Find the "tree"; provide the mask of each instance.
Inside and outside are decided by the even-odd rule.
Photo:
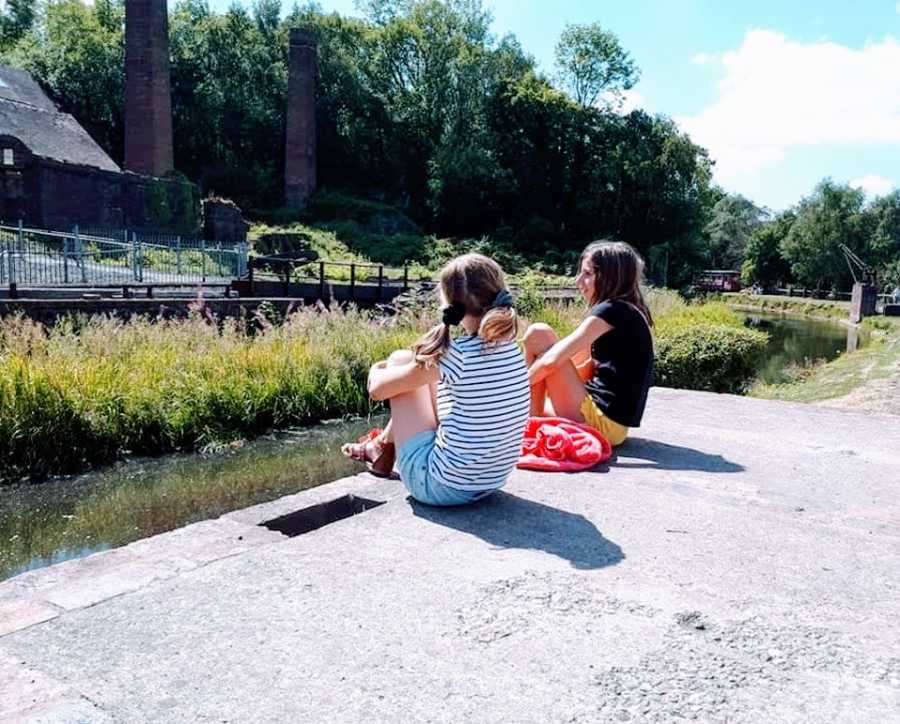
[[[872,203],[868,211],[873,229],[870,246],[873,260],[877,267],[879,274],[879,279],[892,288],[900,283],[900,190],[896,190],[890,194],[879,198]]]
[[[791,265],[792,272],[798,281],[808,287],[819,289],[826,288],[847,290],[851,285],[853,278],[839,244],[844,244],[865,260],[870,256],[868,246],[872,228],[872,217],[864,212],[865,195],[862,190],[845,185],[839,185],[827,178],[817,186],[812,195],[802,200],[797,208],[797,217],[781,246],[782,255]]]
[[[640,72],[628,53],[622,48],[617,37],[613,33],[606,31],[597,23],[589,24],[567,24],[556,46],[555,54],[558,80],[580,106],[591,107],[601,102],[605,105],[614,105],[620,103],[623,92],[632,88],[639,78]]]
[[[786,239],[796,219],[796,214],[790,210],[780,214],[770,221],[764,222],[753,230],[745,249],[745,258],[741,268],[742,272],[742,282],[747,285],[758,284],[765,288],[774,287],[792,280],[790,263],[783,258],[781,251],[782,242]]]
[[[739,194],[725,196],[715,204],[712,210],[712,217],[705,230],[709,237],[710,245],[711,264],[714,268],[729,269],[739,269],[744,259],[746,246],[752,234],[763,222],[767,215],[766,211],[758,207],[749,200]]]
[[[35,0],[7,0],[0,18],[0,49],[10,47],[25,36],[32,28],[37,16]]]

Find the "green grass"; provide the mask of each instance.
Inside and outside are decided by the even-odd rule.
[[[785,313],[820,319],[833,320],[849,320],[850,302],[834,300],[820,300],[798,297],[792,297],[772,295],[754,295],[746,292],[716,295],[730,305],[743,308]]]
[[[412,342],[418,332],[413,327],[375,323],[365,314],[356,311],[328,313],[300,309],[280,326],[269,325],[253,336],[238,322],[225,322],[220,329],[198,314],[188,321],[133,321],[127,324],[104,318],[67,322],[49,329],[18,317],[0,322],[0,456],[3,480],[75,472],[129,453],[157,454],[255,435],[263,431],[349,414],[368,414],[374,407],[365,394],[365,380],[371,363]]]

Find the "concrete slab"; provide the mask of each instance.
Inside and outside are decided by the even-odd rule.
[[[645,425],[601,471],[575,475],[516,473],[505,491],[470,509],[432,509],[410,502],[398,484],[360,476],[96,556],[91,575],[102,582],[108,556],[107,594],[130,566],[138,587],[95,601],[83,594],[59,595],[68,578],[56,566],[0,583],[0,601],[30,600],[82,606],[0,637],[0,650],[20,666],[58,681],[64,692],[46,695],[70,707],[59,721],[184,722],[212,721],[447,722],[759,721],[818,722],[900,722],[900,418],[733,397],[653,389]],[[253,527],[257,522],[350,493],[388,503],[290,540]],[[0,700],[20,685],[2,675]]]

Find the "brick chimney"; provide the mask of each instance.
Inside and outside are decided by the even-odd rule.
[[[295,28],[290,30],[289,59],[289,72],[286,125],[285,204],[291,208],[302,208],[316,189],[316,130],[315,87],[317,67],[317,48],[314,36],[305,30]]]
[[[167,7],[167,0],[126,0],[125,72],[125,150],[124,169],[161,178],[174,169],[173,154]]]

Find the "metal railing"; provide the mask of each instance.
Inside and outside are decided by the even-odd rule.
[[[134,282],[148,284],[222,283],[244,276],[247,271],[248,245],[243,243],[227,244],[175,237],[149,237],[123,231],[118,238],[108,235],[87,234],[75,227],[71,233],[28,228],[21,225],[15,226],[0,225],[0,284],[16,284],[20,286],[59,286]]]

